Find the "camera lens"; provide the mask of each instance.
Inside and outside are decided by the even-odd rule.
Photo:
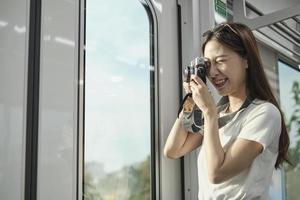
[[[203,80],[204,83],[206,83],[206,76],[209,72],[211,63],[210,62],[209,60],[202,57],[196,57],[196,58],[192,60],[190,66],[185,67],[184,72],[184,78],[185,82],[190,82],[191,76],[192,75],[196,75]]]
[[[192,72],[191,73],[192,67],[191,66],[187,66],[186,68],[185,66],[184,75],[185,80],[184,81],[186,82],[190,82],[190,79]]]

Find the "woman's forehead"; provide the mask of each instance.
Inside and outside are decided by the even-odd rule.
[[[211,59],[215,58],[216,57],[224,55],[228,55],[231,54],[232,51],[228,48],[220,43],[216,40],[211,40],[206,43],[204,51],[204,57]]]

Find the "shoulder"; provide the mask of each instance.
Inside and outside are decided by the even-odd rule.
[[[254,100],[246,109],[241,123],[241,127],[240,132],[238,137],[246,139],[255,141],[261,144],[266,148],[268,146],[276,139],[280,136],[281,130],[281,115],[279,109],[273,104],[269,102],[260,100]]]
[[[253,100],[251,104],[248,106],[243,114],[242,121],[241,121],[243,126],[253,130],[260,129],[269,128],[267,129],[280,130],[281,128],[281,120],[282,122],[280,110],[273,104],[269,102],[261,100],[256,99],[254,100]]]
[[[257,99],[253,100],[249,107],[248,111],[245,113],[247,113],[247,117],[246,118],[258,117],[258,116],[262,117],[262,115],[266,117],[270,117],[269,120],[277,120],[281,119],[281,114],[278,108],[273,104],[269,102],[262,100]]]

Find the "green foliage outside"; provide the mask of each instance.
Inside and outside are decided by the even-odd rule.
[[[296,133],[296,137],[291,138],[291,140],[296,140],[292,142],[294,143],[295,141],[295,145],[289,149],[289,155],[290,159],[294,165],[292,166],[286,164],[285,167],[286,189],[286,195],[287,195],[286,199],[291,200],[298,200],[300,195],[299,191],[300,175],[300,91],[299,82],[295,81],[294,80],[292,88],[293,100],[293,105],[294,109],[293,112],[290,117],[286,122],[287,128],[288,133],[291,133],[292,128],[292,126]]]
[[[145,160],[139,163],[129,166],[124,167],[120,170],[109,174],[105,174],[104,176],[99,178],[95,180],[91,175],[89,171],[85,170],[84,181],[84,200],[150,200],[150,155]]]

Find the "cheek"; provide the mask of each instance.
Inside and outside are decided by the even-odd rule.
[[[219,64],[218,67],[219,71],[223,73],[227,73],[230,69],[230,65],[226,64]]]
[[[245,81],[246,73],[245,69],[240,69],[238,70],[237,70],[232,73],[232,77],[235,83],[236,82],[238,84],[244,83]]]

